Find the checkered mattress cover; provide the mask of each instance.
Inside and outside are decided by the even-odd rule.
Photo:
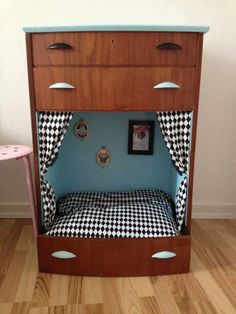
[[[156,190],[141,190],[125,192],[80,192],[68,194],[58,200],[57,205],[57,215],[46,235],[52,236],[73,237],[98,238],[140,238],[178,236],[179,232],[173,214],[170,197],[162,191]]]

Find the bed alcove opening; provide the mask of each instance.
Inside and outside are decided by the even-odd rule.
[[[40,112],[37,116],[41,182],[41,196],[43,207],[43,222],[46,230],[49,230],[56,214],[56,200],[67,193],[79,191],[122,191],[157,188],[170,194],[176,205],[176,219],[178,231],[181,231],[186,213],[187,203],[188,169],[192,116],[191,112],[161,112],[157,113],[145,112],[113,113],[103,112],[92,113],[50,112]],[[154,152],[153,156],[139,156],[127,155],[128,127],[128,120],[155,120]],[[96,165],[95,152],[103,144],[112,152],[112,160],[110,166],[104,169]],[[91,130],[89,137],[86,141],[80,141],[74,135],[74,124],[82,117],[87,121]]]

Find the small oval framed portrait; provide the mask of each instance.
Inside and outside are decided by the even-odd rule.
[[[111,153],[104,147],[103,147],[97,152],[96,156],[96,160],[99,165],[103,167],[105,167],[109,165],[111,158]]]
[[[89,128],[87,123],[82,119],[81,119],[76,123],[74,131],[76,136],[82,140],[83,140],[88,137],[89,133]]]

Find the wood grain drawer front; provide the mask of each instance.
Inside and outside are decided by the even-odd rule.
[[[198,35],[194,33],[157,33],[153,32],[149,33],[143,32],[89,32],[85,33],[60,33],[38,34],[33,34],[33,61],[35,66],[40,65],[194,65],[196,62],[197,38]]]
[[[146,239],[126,239],[118,238],[119,239],[70,238],[48,237],[42,235],[38,236],[39,270],[42,272],[57,273],[75,275],[104,276],[132,276],[181,273],[189,271],[190,253],[190,239],[189,237]],[[160,258],[152,258],[158,252],[173,252],[174,256],[166,259]]]
[[[62,68],[34,68],[36,107],[37,110],[45,110],[98,111],[140,111],[171,110],[191,110],[193,106],[193,100],[194,80],[195,68],[190,68],[152,67],[148,68],[142,67],[91,68],[74,68],[64,67]],[[165,82],[179,86],[179,88],[165,88]],[[73,88],[63,88],[62,84],[68,84]],[[161,88],[153,88],[156,86]]]

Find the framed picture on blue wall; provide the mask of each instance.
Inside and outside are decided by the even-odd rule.
[[[153,154],[154,132],[154,121],[152,120],[130,120],[129,123],[128,147],[128,154],[145,155],[151,155]]]
[[[75,127],[74,132],[75,130],[75,135],[82,140],[86,139],[88,137],[89,133],[89,128],[87,122],[84,121],[84,119],[80,119],[76,124]]]
[[[97,162],[101,167],[105,167],[109,165],[111,158],[111,154],[105,146],[102,146],[100,150],[97,152],[96,157]]]

